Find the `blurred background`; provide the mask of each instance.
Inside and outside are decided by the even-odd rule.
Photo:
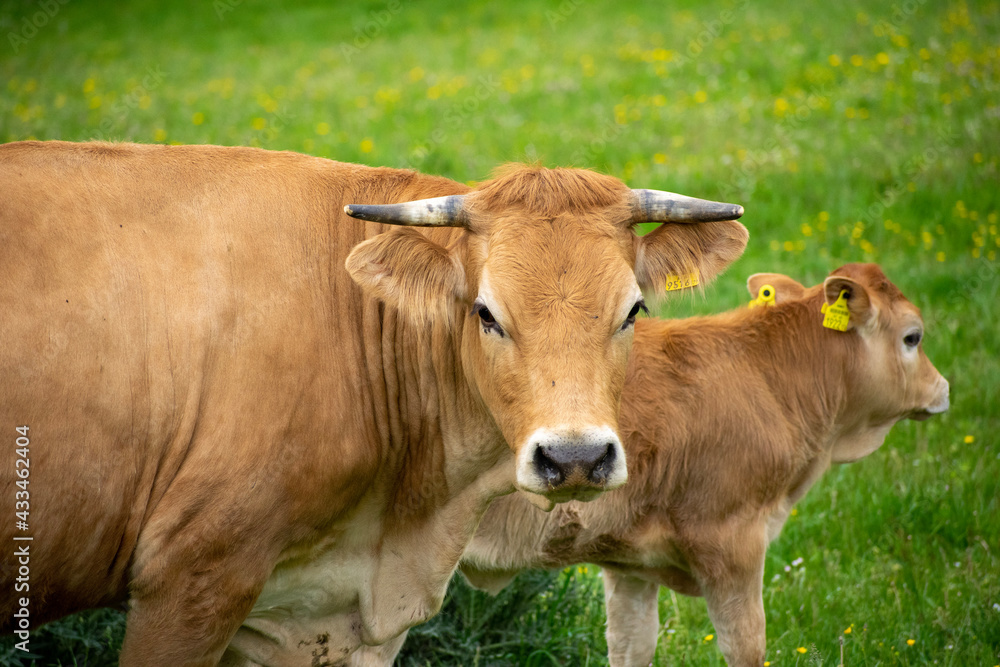
[[[952,384],[952,411],[923,423],[899,423],[877,454],[834,470],[807,495],[769,553],[765,577],[769,665],[998,665],[1000,646],[1000,322],[1000,220],[1000,3],[947,0],[862,0],[850,3],[725,1],[626,2],[508,0],[504,3],[389,0],[370,2],[160,1],[0,0],[0,140],[49,139],[252,145],[375,165],[407,167],[473,183],[507,160],[587,167],[617,176],[633,187],[663,189],[742,204],[751,238],[745,255],[710,287],[671,300],[656,314],[675,318],[745,305],[748,274],[779,271],[812,286],[844,262],[876,262],[925,314],[925,352]],[[583,566],[559,572],[526,574],[495,599],[455,582],[441,616],[412,632],[401,665],[606,665],[601,587],[597,568]],[[124,627],[123,614],[103,609],[50,625],[32,638],[34,660],[0,641],[0,664],[113,665]],[[656,664],[723,665],[703,602],[661,590],[661,632]]]

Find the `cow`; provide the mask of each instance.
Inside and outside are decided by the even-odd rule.
[[[475,187],[411,171],[346,164],[299,154],[237,147],[48,142],[0,145],[0,328],[0,422],[19,443],[29,477],[17,477],[12,453],[0,473],[5,502],[30,504],[30,521],[0,528],[2,541],[30,537],[30,580],[24,587],[31,627],[82,609],[127,603],[127,626],[120,657],[122,665],[329,665],[343,663],[358,646],[392,639],[438,610],[449,578],[490,499],[520,488],[552,503],[593,497],[626,482],[627,469],[617,430],[619,399],[644,289],[662,293],[670,276],[692,272],[707,282],[741,254],[747,242],[741,207],[651,190],[632,190],[617,179],[585,170],[512,165]],[[0,610],[3,631],[23,631],[11,621],[21,598],[4,595]],[[16,562],[3,558],[0,587],[15,591]],[[639,222],[663,223],[642,237],[633,230]]]
[[[660,585],[690,596],[704,596],[719,646],[730,666],[760,667],[765,660],[765,622],[762,583],[766,547],[777,537],[792,508],[833,463],[854,462],[879,448],[891,427],[902,418],[922,420],[949,408],[949,385],[922,351],[923,325],[919,311],[875,265],[848,264],[833,272],[822,284],[808,289],[783,274],[755,274],[747,283],[758,307],[676,321],[644,320],[637,322],[619,421],[628,463],[629,484],[589,503],[568,502],[547,513],[533,507],[534,501],[521,492],[493,502],[461,560],[460,570],[473,586],[498,593],[521,569],[560,568],[584,561],[603,567],[610,665],[645,666],[653,661],[659,628],[657,598]],[[354,665],[389,665],[402,639],[355,654]]]

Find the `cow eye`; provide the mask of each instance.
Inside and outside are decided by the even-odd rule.
[[[922,334],[920,331],[916,331],[910,333],[905,336],[903,340],[905,345],[912,348],[917,346],[921,342],[922,338]]]
[[[484,332],[485,333],[493,332],[498,334],[502,337],[504,333],[502,329],[495,319],[490,310],[484,304],[477,304],[474,310],[475,314],[480,318],[480,322]]]
[[[648,314],[648,309],[643,300],[640,300],[635,303],[629,312],[627,317],[620,330],[625,330],[634,324],[637,316],[640,310]]]

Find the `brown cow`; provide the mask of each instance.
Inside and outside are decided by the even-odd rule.
[[[363,167],[300,155],[240,148],[27,142],[0,146],[0,328],[0,423],[27,433],[31,477],[19,488],[11,452],[0,474],[5,502],[31,504],[27,531],[3,521],[0,538],[30,537],[30,590],[0,603],[4,630],[27,632],[11,622],[14,609],[28,609],[31,627],[79,609],[129,601],[128,625],[121,656],[122,665],[335,664],[360,644],[384,642],[435,612],[461,553],[492,497],[520,488],[559,501],[592,496],[625,482],[626,468],[617,433],[618,404],[643,286],[662,289],[667,274],[695,269],[707,280],[742,253],[747,238],[738,207],[651,191],[632,191],[618,180],[586,171],[512,167],[476,188],[408,171]],[[3,557],[0,588],[14,590],[15,562]],[[641,239],[631,229],[642,220],[668,222]],[[390,229],[381,223],[442,227],[428,230]]]
[[[638,321],[619,422],[627,454],[629,484],[588,504],[571,502],[544,514],[520,493],[493,502],[459,566],[472,584],[496,593],[519,571],[528,568],[560,568],[582,561],[603,566],[610,661],[615,666],[646,666],[653,660],[658,633],[657,594],[661,584],[687,595],[704,595],[723,652],[730,666],[761,666],[765,656],[765,618],[761,593],[766,545],[778,535],[792,507],[833,463],[852,462],[877,450],[894,423],[903,418],[923,419],[948,409],[948,384],[922,352],[923,325],[919,312],[875,265],[848,265],[834,272],[822,285],[808,289],[784,275],[756,274],[748,282],[754,296],[767,284],[776,292],[775,305],[679,321]],[[843,291],[849,315],[846,332],[823,327],[822,304],[834,304]],[[355,665],[388,663],[399,642],[356,654]]]

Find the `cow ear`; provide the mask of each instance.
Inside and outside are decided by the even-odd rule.
[[[664,223],[645,236],[637,237],[636,262],[636,278],[641,288],[658,294],[677,287],[667,287],[668,280],[674,281],[678,276],[685,285],[706,284],[742,255],[748,240],[748,232],[742,224],[736,221],[720,221],[695,223]],[[693,273],[695,281],[683,281]]]
[[[465,298],[466,290],[464,272],[461,263],[444,248],[432,242],[415,229],[401,228],[374,237],[356,246],[348,256],[345,265],[352,278],[368,295],[380,300],[404,313],[412,322],[422,326],[436,320],[449,320],[454,310],[454,302]]]
[[[852,328],[865,328],[873,319],[876,313],[874,305],[866,288],[860,283],[845,276],[829,276],[824,282],[823,286],[825,301],[828,307],[836,302],[843,291],[844,299],[849,312],[849,320],[846,331]]]
[[[751,296],[757,299],[761,286],[770,285],[775,289],[775,303],[781,303],[801,299],[805,292],[805,287],[793,279],[782,274],[770,273],[758,273],[750,276],[747,282],[747,286]]]

